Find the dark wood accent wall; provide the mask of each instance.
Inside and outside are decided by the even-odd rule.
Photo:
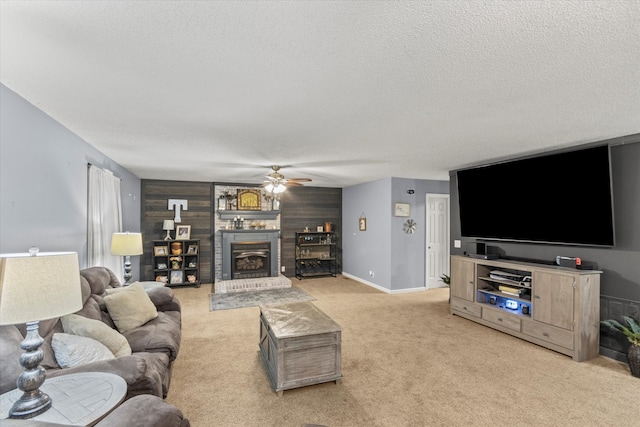
[[[181,225],[191,225],[191,239],[200,239],[200,283],[213,283],[213,277],[212,271],[213,259],[212,244],[214,211],[213,198],[213,184],[204,182],[151,180],[141,180],[141,227],[143,231],[144,253],[141,257],[141,280],[151,281],[155,280],[152,262],[152,241],[163,239],[166,234],[162,229],[163,220],[174,219],[174,210],[168,210],[168,199],[186,199],[188,203],[188,210],[181,210]],[[175,231],[170,234],[175,238]]]
[[[281,197],[281,265],[285,266],[285,277],[295,277],[295,232],[301,232],[306,227],[315,232],[317,227],[327,222],[332,222],[332,229],[338,238],[337,251],[337,272],[342,273],[342,241],[341,237],[342,227],[342,188],[337,188],[306,187],[288,187]]]
[[[168,199],[188,199],[188,210],[181,212],[182,224],[191,226],[191,239],[200,239],[200,283],[213,283],[215,275],[214,247],[216,206],[214,196],[215,183],[201,182],[154,180],[141,180],[141,227],[143,231],[144,255],[140,257],[141,280],[155,281],[152,262],[152,241],[162,239],[167,234],[162,229],[163,219],[174,219],[174,212],[168,210]],[[290,187],[281,195],[281,265],[285,266],[285,277],[295,277],[295,232],[302,232],[306,226],[314,231],[326,222],[332,222],[332,229],[338,238],[337,251],[337,273],[342,272],[342,246],[341,241],[342,219],[342,188],[337,188],[306,187]]]

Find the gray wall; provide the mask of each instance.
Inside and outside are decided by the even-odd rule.
[[[343,273],[386,291],[406,291],[425,287],[426,193],[448,194],[450,184],[446,181],[420,180],[400,178],[388,178],[343,189]],[[393,216],[393,209],[396,202],[410,203],[411,207],[411,217],[418,224],[415,234],[404,233],[403,224],[409,218]],[[358,230],[358,220],[362,213],[367,217],[367,230],[363,232]],[[414,189],[413,195],[406,192],[410,189]],[[370,275],[371,270],[375,275]]]
[[[140,179],[113,161],[20,96],[3,85],[0,85],[0,253],[25,252],[32,246],[38,246],[41,251],[78,251],[81,269],[87,266],[87,163],[113,171],[122,181],[123,229],[131,231],[140,231]],[[136,276],[140,269],[134,267],[133,272]],[[135,267],[137,261],[134,256],[132,260]]]

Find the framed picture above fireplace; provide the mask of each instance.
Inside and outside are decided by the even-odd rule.
[[[260,190],[253,190],[246,189],[242,190],[238,190],[237,197],[237,210],[261,210],[261,201],[262,195]]]

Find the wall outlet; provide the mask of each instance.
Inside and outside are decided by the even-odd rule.
[[[454,248],[461,248],[461,240],[454,240]]]
[[[285,268],[284,264],[282,267],[281,265],[281,272],[284,273],[286,268]]]

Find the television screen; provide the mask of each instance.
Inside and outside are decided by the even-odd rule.
[[[614,246],[614,224],[609,145],[595,147],[528,158],[457,171],[457,177],[461,231],[462,236],[482,239],[596,246]]]

